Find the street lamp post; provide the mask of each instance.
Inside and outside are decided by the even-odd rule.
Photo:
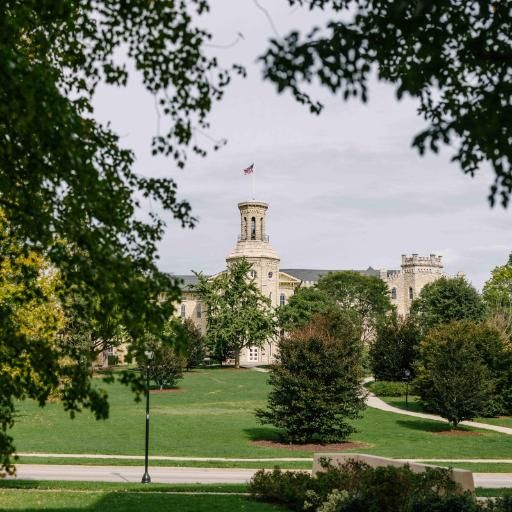
[[[148,462],[149,440],[149,429],[150,407],[150,362],[153,357],[153,352],[148,350],[149,351],[145,351],[146,361],[146,417],[145,440],[145,470],[144,474],[142,478],[142,483],[150,483],[151,479],[148,470]]]
[[[408,408],[408,392],[409,380],[411,373],[409,369],[405,369],[404,373],[406,382],[406,408]]]

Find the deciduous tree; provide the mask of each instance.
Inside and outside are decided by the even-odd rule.
[[[251,346],[262,346],[265,341],[275,334],[275,324],[274,317],[269,300],[259,291],[253,279],[248,276],[252,266],[248,261],[242,259],[229,265],[226,271],[212,278],[197,274],[199,281],[196,290],[200,299],[207,305],[207,336],[210,343],[222,343],[222,351],[232,351],[235,359],[235,367],[239,368],[240,352],[243,348]],[[216,351],[215,345],[211,348]]]
[[[318,290],[325,293],[340,309],[357,311],[363,327],[363,340],[367,341],[373,337],[377,323],[381,319],[392,310],[389,294],[389,290],[385,282],[378,277],[365,275],[352,271],[344,271],[340,272],[331,272],[321,277],[317,284]]]
[[[490,194],[491,205],[499,198],[505,207],[512,191],[512,155],[511,148],[512,126],[509,120],[512,116],[512,20],[509,3],[501,0],[418,0],[414,1],[384,0],[288,0],[291,5],[302,5],[311,9],[329,9],[329,19],[324,28],[314,27],[304,36],[295,29],[282,39],[273,39],[269,48],[262,58],[265,78],[275,83],[279,92],[289,91],[313,112],[319,113],[323,106],[309,94],[308,84],[319,83],[333,93],[340,93],[345,100],[355,96],[366,102],[369,94],[369,82],[374,76],[393,85],[398,98],[411,96],[419,102],[419,114],[426,120],[426,127],[413,138],[413,145],[421,154],[448,146],[463,172],[472,176],[487,163],[493,168],[495,177]]]
[[[489,348],[482,340],[494,341],[494,345],[499,346],[499,333],[494,332],[494,339],[490,340],[487,326],[469,321],[455,321],[448,324],[441,324],[431,330],[420,345],[420,354],[417,372],[416,387],[424,404],[432,411],[447,419],[455,428],[461,421],[470,420],[483,414],[491,401],[496,387],[496,379],[490,366],[489,357],[496,357],[496,351]]]
[[[462,277],[454,278],[443,277],[424,286],[418,298],[414,300],[411,309],[411,314],[418,322],[424,333],[435,326],[457,320],[469,319],[478,321],[483,319],[485,311],[482,299],[477,290]]]
[[[404,379],[406,370],[410,371],[410,376],[414,376],[414,367],[417,357],[418,347],[420,340],[420,331],[414,319],[410,317],[403,319],[394,314],[382,320],[377,326],[376,338],[371,342],[369,351],[371,368],[374,376],[377,380],[392,381],[400,381]]]
[[[32,250],[41,255],[58,271],[63,290],[79,296],[85,301],[99,299],[102,308],[90,308],[98,325],[104,326],[115,310],[132,341],[133,354],[141,353],[145,332],[159,333],[180,295],[178,284],[156,267],[157,249],[167,220],[174,218],[184,226],[194,225],[188,202],[177,199],[175,182],[170,177],[156,178],[135,173],[133,152],[120,144],[118,135],[107,125],[102,125],[93,119],[93,100],[98,85],[126,86],[131,64],[139,72],[143,85],[154,98],[159,124],[151,144],[152,153],[171,157],[179,168],[184,166],[188,149],[204,155],[206,149],[195,144],[194,131],[208,129],[208,114],[230,80],[230,71],[220,67],[215,57],[204,54],[204,44],[212,36],[197,26],[199,16],[209,10],[206,0],[179,1],[85,2],[74,0],[31,0],[0,3],[0,204],[10,229],[27,254]],[[59,364],[59,353],[39,348],[39,356],[26,357],[28,379],[22,378],[2,388],[3,401],[0,414],[3,436],[12,419],[13,400],[30,396],[44,404],[46,393],[33,388],[33,381],[51,382]],[[90,406],[98,416],[104,417],[108,410],[105,396],[97,395],[86,378],[73,374],[65,408],[74,411]],[[17,328],[13,309],[3,308],[0,340],[0,353],[21,353],[28,336]],[[29,301],[34,273],[22,271],[18,277],[25,282],[18,301]],[[9,463],[8,454],[14,449],[9,439],[0,438],[0,468]],[[140,215],[141,201],[148,200],[161,207],[165,214]],[[141,380],[132,372],[121,376],[140,390]]]
[[[315,287],[309,287],[307,288],[298,288],[284,306],[280,306],[276,311],[279,327],[284,330],[289,331],[299,328],[309,323],[314,315],[321,313],[325,313],[335,307],[335,301],[325,292]]]

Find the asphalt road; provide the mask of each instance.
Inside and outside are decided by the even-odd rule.
[[[17,478],[33,480],[64,480],[87,481],[120,482],[140,482],[143,472],[143,467],[129,466],[98,466],[17,464]],[[249,480],[256,471],[255,469],[221,468],[150,467],[149,472],[153,483],[243,483]],[[474,473],[475,486],[479,487],[496,488],[512,487],[512,473]]]

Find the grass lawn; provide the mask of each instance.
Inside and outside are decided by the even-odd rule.
[[[106,510],[110,512],[138,512],[142,510],[149,512],[165,510],[178,510],[182,512],[275,512],[287,510],[277,506],[254,501],[240,494],[246,492],[245,486],[203,486],[199,485],[181,486],[158,485],[144,486],[137,484],[117,484],[66,482],[25,482],[0,481],[0,502],[2,511],[14,510],[27,512],[44,510],[51,511],[79,511],[98,512]]]
[[[405,410],[409,410],[415,412],[428,412],[421,405],[419,401],[419,397],[413,395],[408,397],[408,403],[406,407],[405,397],[391,397],[379,396],[380,399],[391,405]],[[512,428],[512,417],[506,416],[495,418],[478,417],[473,421]]]
[[[311,453],[280,448],[254,445],[251,440],[276,440],[280,433],[272,427],[258,425],[253,413],[255,408],[264,407],[268,391],[267,374],[250,370],[206,369],[187,373],[178,391],[151,394],[150,455],[257,458],[278,457],[311,457]],[[135,455],[144,455],[144,402],[135,403],[129,390],[121,385],[105,385],[109,393],[111,406],[110,419],[98,422],[87,412],[77,415],[76,419],[70,420],[59,404],[51,404],[41,409],[32,400],[19,404],[19,415],[12,433],[19,452],[62,453],[93,453]],[[368,408],[361,419],[354,422],[358,431],[350,440],[366,443],[354,451],[401,458],[512,458],[512,437],[484,430],[477,436],[446,436],[441,433],[447,426],[439,422],[409,417]],[[164,465],[175,465],[172,461]]]
[[[182,512],[233,512],[244,511],[248,512],[285,510],[273,506],[251,501],[247,497],[239,496],[222,496],[174,495],[160,493],[152,494],[132,492],[89,492],[85,493],[80,491],[28,491],[7,490],[0,492],[0,497],[3,512],[14,510],[27,512],[44,510],[49,511],[71,511],[75,510],[97,512],[108,510],[112,512],[139,512],[143,510],[147,512],[159,512],[163,510],[178,510]]]

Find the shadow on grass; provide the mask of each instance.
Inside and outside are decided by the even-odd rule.
[[[415,420],[397,420],[396,423],[402,427],[408,428],[413,430],[435,433],[451,431],[451,428],[449,424],[427,420],[417,419]],[[461,430],[465,430],[462,427]]]
[[[268,427],[257,427],[255,428],[244,429],[244,431],[247,435],[250,441],[265,441],[282,442],[286,442],[286,440],[283,433],[278,430],[274,428]]]
[[[164,510],[170,510],[182,512],[233,512],[242,510],[246,512],[271,512],[285,509],[250,500],[244,496],[228,495],[224,496],[216,495],[186,495],[152,494],[125,491],[109,493],[103,496],[98,497],[94,495],[81,495],[57,491],[58,495],[53,496],[45,493],[44,500],[46,505],[44,509],[48,512],[78,511],[93,512],[102,512],[106,510],[110,512],[138,512],[142,509],[146,512],[160,512]],[[34,504],[27,493],[21,493],[12,510],[22,510],[26,512],[34,512],[42,510]],[[25,508],[20,508],[24,501],[28,504]]]

